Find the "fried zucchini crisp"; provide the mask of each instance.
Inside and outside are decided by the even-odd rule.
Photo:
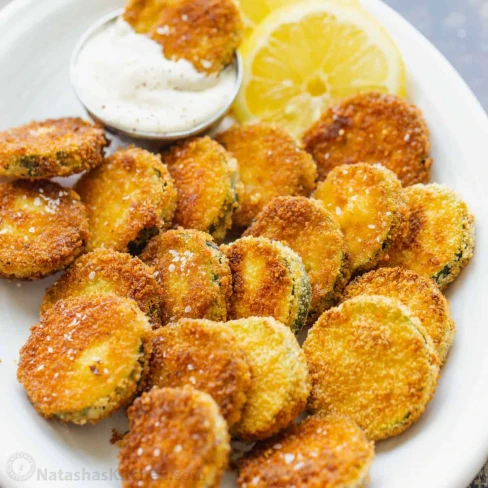
[[[304,344],[304,349],[312,379],[312,391],[309,402],[310,412],[343,413],[355,420],[371,440],[379,440],[401,434],[421,416],[434,394],[438,380],[440,363],[430,338],[412,312],[398,300],[381,296],[358,296],[323,314],[311,330]]]
[[[177,229],[168,231],[152,239],[141,256],[144,261],[156,270],[155,275],[159,285],[159,289],[161,305],[161,315],[163,324],[183,318],[207,319],[215,321],[225,321],[227,317],[227,301],[231,293],[231,274],[227,259],[215,244],[210,235],[194,230]]]
[[[364,488],[369,480],[369,470],[374,458],[374,443],[368,440],[362,430],[348,417],[340,415],[327,416],[318,414],[307,418],[302,422],[287,429],[284,433],[256,446],[246,458],[241,462],[238,482],[239,488],[280,488],[293,486],[297,488]]]
[[[174,223],[188,229],[194,229],[207,232],[218,242],[222,241],[232,224],[232,216],[238,205],[237,200],[237,193],[238,177],[236,160],[219,144],[208,137],[186,140],[174,146],[163,155],[163,162],[167,164],[176,186],[178,193],[178,200]]]
[[[38,122],[32,122],[23,126],[0,132],[0,176],[5,176],[29,179],[46,179],[58,176],[67,176],[83,172],[99,165],[103,162],[104,149],[108,144],[102,126],[94,125],[79,118],[64,118]]]
[[[121,150],[108,157],[102,165],[83,176],[75,187],[86,205],[92,235],[88,245],[89,251],[101,247],[135,255],[140,253],[149,239],[171,225],[176,205],[176,193],[171,176],[159,156],[134,146]]]
[[[357,278],[346,287],[343,299],[347,300],[357,296],[370,295],[382,295],[400,300],[419,320],[431,339],[442,364],[446,363],[447,355],[454,339],[455,325],[451,315],[448,301],[442,294],[433,280],[423,277],[412,271],[400,268],[381,268]]]
[[[30,280],[43,278],[67,267],[84,251],[89,237],[88,222],[85,208],[76,192],[46,180],[34,182],[17,180],[12,182],[0,182],[0,276],[6,278],[14,278]]]
[[[438,285],[442,289],[455,280],[473,256],[475,243],[475,230],[474,217],[470,212],[465,203],[457,193],[443,185],[430,184],[428,185],[417,185],[405,189],[404,193],[410,213],[409,232],[406,239],[402,241],[401,246],[394,246],[386,262],[387,266],[401,266],[412,270],[423,276],[433,279]]]
[[[193,64],[196,70],[208,74],[217,74],[232,62],[234,54],[242,40],[244,28],[239,9],[234,0],[129,0],[124,13],[124,19],[133,27],[136,32],[148,35],[162,46],[165,57],[171,60],[184,59]]]
[[[399,97],[375,92],[358,94],[328,109],[322,116],[303,136],[303,146],[314,158],[318,166],[319,180],[325,179],[330,171],[337,166],[362,162],[371,164],[380,163],[395,173],[405,187],[418,183],[428,183],[430,179],[430,170],[433,161],[430,156],[430,134],[422,113],[416,106]]]
[[[229,300],[229,319],[245,318],[253,316],[272,317],[289,327],[293,332],[298,333],[306,322],[311,298],[311,289],[308,277],[300,257],[293,251],[279,242],[264,238],[246,237],[222,248],[228,259],[232,275],[233,290]]]
[[[244,408],[241,420],[232,428],[232,433],[242,440],[251,441],[268,438],[288,426],[305,408],[310,389],[310,381],[305,357],[295,337],[289,328],[272,318],[251,317],[225,323],[235,334],[240,345],[246,354],[251,370],[251,386],[247,393],[248,398]]]
[[[314,189],[317,176],[316,164],[309,154],[298,148],[293,138],[285,130],[263,123],[233,127],[216,138],[237,160],[239,167],[239,174],[242,184],[239,188],[239,206],[232,220],[237,227],[248,227],[256,216],[270,201],[279,196],[309,196]]]
[[[230,427],[240,420],[251,382],[251,374],[246,355],[231,330],[223,324],[204,320],[182,319],[152,333],[152,355],[150,360],[147,387],[181,387],[187,385],[210,394],[219,406],[223,416]]]
[[[142,486],[149,488],[217,488],[227,465],[230,448],[227,426],[214,400],[207,394],[189,387],[154,389],[138,398],[128,410],[129,424],[129,432],[124,438],[119,455],[119,470],[124,488],[138,488]]]
[[[131,298],[136,301],[139,307],[148,317],[153,328],[158,328],[161,324],[160,309],[159,286],[154,275],[154,270],[146,265],[138,258],[132,257],[128,254],[110,250],[99,249],[82,256],[75,261],[62,277],[61,277],[48,289],[41,306],[41,314],[46,312],[58,301],[75,296],[93,294],[111,293],[123,297]]]
[[[138,389],[140,380],[146,368],[145,336],[150,328],[147,317],[141,312],[134,300],[108,294],[79,296],[60,301],[40,317],[41,321],[31,329],[31,335],[21,350],[18,371],[18,379],[25,388],[30,399],[37,411],[46,418],[53,418],[82,425],[88,422],[96,423],[130,401]]]
[[[401,238],[407,226],[406,220],[407,210],[404,200],[401,185],[395,174],[382,166],[360,163],[353,165],[345,165],[334,168],[329,174],[324,182],[320,183],[313,197],[321,201],[329,212],[334,215],[345,236],[351,259],[351,266],[353,275],[374,268],[386,254],[395,241]]]
[[[309,317],[309,321],[314,321],[325,310],[336,304],[350,276],[349,263],[345,239],[339,227],[332,219],[321,202],[303,197],[278,197],[265,207],[248,230],[243,235],[248,236],[264,237],[281,242],[289,247],[300,256],[308,274],[312,290],[312,296]]]

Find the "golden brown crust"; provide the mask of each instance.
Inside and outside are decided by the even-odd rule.
[[[276,241],[248,236],[240,239],[229,245],[222,248],[228,259],[232,275],[232,293],[228,302],[229,319],[247,318],[253,316],[272,317],[291,328],[295,333],[300,331],[305,323],[310,305],[311,289],[307,273],[299,256],[289,248]]]
[[[450,312],[449,303],[440,291],[434,281],[419,275],[415,272],[400,268],[381,268],[357,278],[345,288],[343,299],[347,300],[360,295],[381,295],[398,299],[412,311],[413,315],[419,319],[422,325],[431,338],[437,353],[442,364],[446,362],[448,352],[452,344],[455,332],[455,325]]]
[[[343,413],[354,419],[372,441],[399,435],[420,417],[434,394],[439,374],[440,362],[430,339],[418,320],[399,300],[378,296],[360,296],[344,302],[340,307],[325,312],[311,330],[303,347],[306,355],[312,381],[312,391],[309,402],[309,408],[312,412]]]
[[[380,163],[398,175],[404,186],[429,182],[431,165],[429,131],[422,114],[419,109],[400,97],[373,92],[356,95],[328,109],[322,116],[303,136],[304,147],[314,158],[318,165],[319,180],[323,180],[334,167],[345,164],[366,163]]]
[[[146,265],[138,258],[132,257],[128,254],[110,250],[99,249],[82,256],[76,260],[63,276],[58,279],[47,291],[41,306],[41,314],[46,313],[56,302],[70,297],[88,294],[112,293],[122,297],[131,298],[136,301],[139,307],[149,318],[153,328],[161,326],[159,286],[154,276],[154,270]]]
[[[237,164],[235,160],[221,145],[207,137],[186,140],[174,146],[167,152],[163,154],[163,162],[167,164],[178,192],[178,201],[174,221],[175,225],[207,232],[219,243],[223,240],[227,231],[232,226],[232,216],[237,206]]]
[[[233,56],[243,38],[243,24],[238,7],[233,0],[130,0],[125,10],[124,19],[139,33],[146,33],[162,46],[165,56],[169,59],[184,59],[192,63],[197,70],[209,74],[218,73],[232,62]]]
[[[130,24],[135,31],[139,33],[149,33],[157,23],[157,21],[163,8],[167,8],[168,4],[171,0],[128,0],[123,16],[125,21]]]
[[[308,274],[312,290],[312,297],[310,313],[310,320],[316,319],[323,311],[336,303],[350,275],[345,239],[337,224],[333,221],[321,202],[303,197],[278,197],[265,207],[248,230],[244,234],[244,236],[259,236],[280,241],[295,251],[301,258]]]
[[[415,185],[404,190],[404,194],[410,214],[408,234],[391,251],[381,264],[388,266],[401,266],[415,271],[422,276],[433,279],[442,290],[450,283],[454,281],[473,256],[475,244],[475,232],[474,217],[470,212],[465,203],[458,194],[446,186],[435,184]]]
[[[59,302],[42,316],[40,323],[32,327],[30,336],[20,352],[18,379],[26,389],[30,399],[38,412],[48,418],[53,417],[80,424],[97,422],[130,400],[136,391],[144,369],[143,349],[145,335],[149,327],[147,319],[133,300],[106,294],[98,296],[92,295],[71,298]]]
[[[143,485],[148,488],[216,488],[225,469],[230,448],[228,435],[225,422],[219,412],[218,407],[209,395],[186,386],[185,388],[172,388],[154,389],[138,398],[128,410],[130,429],[123,441],[119,456],[119,471],[122,476],[124,488],[138,488]]]
[[[233,331],[246,354],[251,371],[251,386],[247,393],[248,398],[240,422],[233,427],[233,433],[241,439],[250,441],[268,438],[290,425],[305,407],[310,390],[310,382],[305,357],[295,337],[289,328],[271,318],[252,317],[227,322],[225,325]]]
[[[101,164],[103,160],[104,149],[108,144],[103,128],[85,121],[79,118],[63,118],[37,122],[32,122],[23,126],[9,129],[0,133],[0,176],[9,176],[19,178],[36,179],[49,178],[57,176],[67,176],[88,170]]]
[[[374,444],[368,440],[362,430],[350,418],[340,415],[323,416],[319,414],[308,418],[302,422],[287,429],[283,434],[255,447],[240,466],[238,484],[240,488],[281,488],[293,486],[297,488],[360,488],[366,486],[369,469],[374,457]]]
[[[83,176],[77,184],[76,188],[87,208],[92,235],[88,245],[89,251],[100,247],[137,254],[142,250],[148,239],[156,234],[163,228],[170,227],[176,204],[176,191],[171,177],[160,157],[142,149],[132,146],[126,149],[119,150],[105,160],[103,164]]]
[[[88,224],[85,207],[76,193],[53,182],[43,180],[35,182],[16,180],[18,181],[0,183],[0,276],[7,278],[15,278],[31,280],[45,277],[70,265],[85,249],[86,243],[89,238]]]
[[[233,127],[226,132],[218,136],[217,140],[237,159],[239,167],[239,174],[242,184],[238,191],[239,197],[239,207],[234,216],[234,224],[241,227],[248,227],[256,216],[270,201],[279,196],[308,196],[315,188],[317,173],[316,164],[310,155],[297,147],[295,140],[283,129],[268,124],[260,123]]]
[[[335,167],[328,175],[326,180],[320,183],[312,197],[321,201],[338,222],[344,234],[351,260],[352,273],[355,274],[373,269],[397,240],[403,238],[406,228],[406,222],[407,210],[403,196],[401,184],[395,174],[381,165],[372,165],[364,163]]]
[[[194,230],[177,229],[168,231],[152,239],[141,256],[144,261],[155,268],[159,289],[161,305],[161,316],[163,324],[183,318],[206,319],[217,321],[225,321],[227,317],[227,301],[232,291],[231,285],[232,281],[230,269],[227,260],[215,244],[210,235]]]
[[[222,324],[205,320],[182,319],[175,324],[171,324],[154,332],[152,336],[152,353],[146,387],[181,387],[187,385],[211,395],[218,405],[223,416],[230,427],[240,420],[243,408],[247,398],[247,392],[251,385],[251,375],[246,356],[232,331]]]

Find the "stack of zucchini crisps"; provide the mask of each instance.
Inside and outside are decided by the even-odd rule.
[[[104,157],[107,142],[102,128],[78,119],[62,119],[30,124],[0,133],[0,173],[6,177],[0,184],[0,275],[9,279],[35,280],[65,270],[42,300],[41,317],[21,351],[17,375],[35,409],[46,418],[78,424],[97,423],[121,407],[127,408],[130,429],[120,444],[119,467],[125,487],[216,487],[229,463],[231,438],[257,444],[236,462],[240,487],[365,487],[374,453],[373,442],[401,434],[421,416],[434,394],[442,365],[446,362],[456,329],[443,290],[459,275],[474,253],[474,220],[463,200],[451,188],[429,182],[431,162],[428,129],[419,110],[401,98],[366,92],[329,109],[298,143],[280,128],[264,124],[236,126],[214,138],[204,137],[183,141],[157,155],[133,146]],[[50,179],[85,172],[71,189]]]

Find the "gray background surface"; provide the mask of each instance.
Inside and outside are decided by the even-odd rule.
[[[443,53],[466,80],[486,110],[488,110],[488,0],[383,0],[400,13],[427,37]],[[470,488],[488,488],[488,464],[473,483]],[[0,9],[7,4],[11,0],[0,0]]]
[[[399,12],[429,39],[450,61],[468,83],[487,111],[488,109],[488,0],[383,0],[389,5]]]

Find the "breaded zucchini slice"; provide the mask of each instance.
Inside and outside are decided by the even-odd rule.
[[[230,319],[236,319],[257,316],[266,317],[270,316],[289,327],[293,332],[298,333],[306,322],[311,299],[311,286],[301,258],[293,251],[279,242],[270,240],[266,238],[246,237],[222,248],[228,259],[232,275],[232,294],[230,298],[228,307]]]
[[[432,278],[442,290],[450,283],[455,280],[462,270],[469,262],[473,255],[475,243],[475,232],[474,217],[470,212],[465,203],[458,194],[446,186],[435,184],[415,185],[404,190],[404,195],[410,212],[409,233],[402,246],[393,248],[389,256],[387,266],[400,266],[410,269],[427,278]]]
[[[394,173],[382,166],[359,163],[360,164],[338,166],[331,171],[324,182],[320,183],[313,197],[321,201],[329,212],[334,215],[344,234],[351,259],[352,274],[356,274],[374,268],[390,248],[395,240],[404,232],[406,208],[400,183]]]
[[[247,357],[251,371],[251,386],[247,393],[247,403],[245,404],[241,420],[232,428],[232,433],[242,440],[251,441],[268,438],[288,426],[304,410],[310,391],[310,381],[304,354],[291,330],[283,324],[270,317],[252,317],[227,322],[226,326],[234,332]]]
[[[165,57],[172,60],[184,59],[193,64],[198,71],[208,74],[217,74],[230,64],[243,36],[243,24],[239,10],[234,0],[129,0],[123,18],[139,33],[145,33],[162,46]]]
[[[414,316],[419,319],[423,327],[432,340],[435,349],[442,364],[445,363],[454,338],[455,330],[455,325],[450,312],[449,303],[440,291],[434,281],[419,275],[416,272],[396,267],[398,268],[382,268],[368,273],[357,278],[346,287],[343,298],[345,300],[364,295],[380,295],[397,299],[410,309]]]
[[[239,207],[236,212],[233,219],[234,224],[241,227],[248,227],[256,216],[270,201],[279,196],[309,196],[314,189],[317,176],[316,164],[310,155],[297,147],[295,140],[283,129],[265,123],[260,123],[233,127],[216,138],[238,161],[240,179],[242,183],[238,190],[239,198]]]
[[[215,244],[209,234],[193,230],[180,229],[168,231],[152,239],[141,256],[142,260],[151,266],[156,270],[155,276],[159,284],[159,289],[161,305],[161,316],[163,324],[183,318],[206,319],[217,321],[225,321],[227,317],[227,301],[231,293],[231,274],[227,259]]]
[[[86,174],[77,183],[76,188],[86,206],[92,235],[88,245],[89,251],[101,247],[135,255],[140,253],[149,239],[171,225],[176,205],[176,192],[171,176],[159,157],[145,150],[133,146],[119,150],[105,160],[102,165]]]
[[[393,95],[372,92],[359,94],[345,100],[327,110],[322,116],[303,136],[303,146],[314,158],[318,166],[319,180],[325,179],[330,171],[337,166],[362,162],[374,164],[380,163],[395,173],[404,186],[430,182],[430,171],[433,161],[430,155],[430,134],[422,113],[418,108],[404,99]]]
[[[46,179],[58,176],[67,176],[83,172],[99,165],[103,162],[104,147],[109,146],[102,127],[85,121],[79,118],[63,118],[37,122],[32,122],[23,126],[9,129],[0,133],[0,176],[33,179]]]
[[[312,380],[312,391],[309,402],[309,408],[311,412],[343,413],[355,420],[371,440],[380,440],[400,434],[419,418],[434,395],[439,375],[439,360],[430,338],[412,312],[397,299],[371,295],[356,297],[323,314],[311,330],[303,346]]]
[[[349,263],[344,235],[325,209],[321,202],[303,197],[278,197],[265,207],[248,230],[244,234],[244,236],[260,236],[279,241],[288,246],[300,256],[308,274],[312,290],[312,295],[309,316],[309,321],[315,320],[322,312],[336,303],[340,296],[350,276]]]
[[[311,488],[325,487],[330,488],[364,488],[369,480],[369,472],[374,456],[374,444],[366,438],[364,433],[355,422],[343,415],[333,415],[327,416],[318,414],[309,417],[299,424],[294,425],[278,436],[254,447],[250,454],[241,462],[238,483],[239,487],[276,488],[290,487]]]
[[[43,278],[67,267],[84,251],[89,237],[88,223],[86,211],[77,193],[47,180],[33,182],[18,180],[10,182],[0,182],[0,277],[31,280]]]
[[[187,385],[210,394],[219,406],[220,410],[228,425],[231,426],[240,420],[251,382],[251,374],[246,355],[231,330],[223,324],[206,320],[181,319],[181,320],[154,331],[151,337],[152,343],[152,352],[146,384],[148,388],[157,387],[182,387]]]
[[[185,228],[208,232],[217,242],[221,242],[232,224],[232,217],[237,205],[237,193],[238,177],[236,160],[220,145],[208,137],[188,140],[174,146],[163,155],[163,162],[167,164],[176,186],[178,193],[178,199],[174,223]]]
[[[23,384],[31,401],[38,412],[46,418],[54,418],[77,424],[96,423],[130,401],[138,389],[139,382],[146,367],[146,356],[150,351],[146,349],[145,337],[150,327],[148,320],[133,300],[108,294],[95,295],[85,295],[62,300],[41,316],[41,321],[31,329],[31,335],[21,350],[18,371],[18,380]]]
[[[128,254],[110,250],[98,249],[82,256],[75,261],[71,266],[47,291],[41,306],[41,314],[46,312],[59,301],[68,298],[81,295],[109,293],[124,297],[131,298],[136,301],[139,307],[148,317],[153,328],[159,327],[161,323],[159,286],[154,275],[154,270],[146,265],[138,257],[132,257]]]
[[[183,388],[156,388],[138,398],[128,410],[129,424],[129,433],[124,437],[119,455],[119,470],[124,488],[138,488],[142,486],[149,488],[217,488],[227,465],[230,448],[227,426],[214,400],[207,394],[189,387]]]

